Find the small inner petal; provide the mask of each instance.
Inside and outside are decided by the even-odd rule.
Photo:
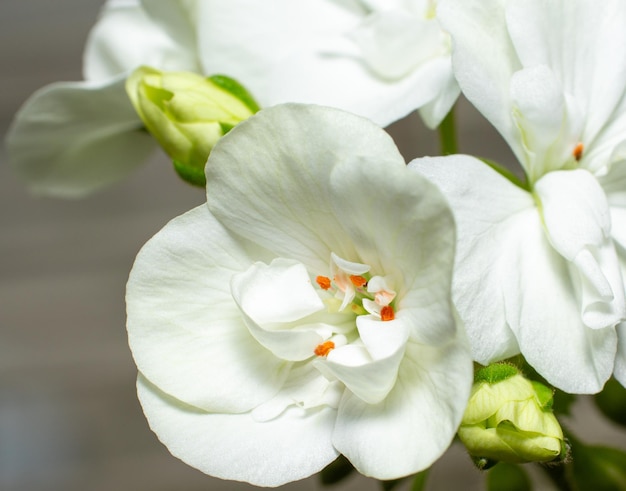
[[[375,295],[375,301],[378,305],[385,306],[389,305],[394,299],[395,297],[395,293],[390,292],[386,291],[380,291],[382,292],[377,292]]]

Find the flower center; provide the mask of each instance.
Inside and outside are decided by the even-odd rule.
[[[311,368],[321,372],[328,381],[339,381],[367,403],[375,403],[383,399],[394,385],[409,333],[408,323],[394,308],[396,294],[391,277],[370,274],[370,265],[348,261],[332,253],[329,276],[312,277],[304,264],[290,259],[276,258],[270,264],[254,263],[247,271],[234,275],[231,280],[231,292],[250,334],[263,346],[279,358],[288,362],[311,362]]]
[[[334,298],[342,301],[338,312],[350,311],[357,315],[364,315],[369,314],[382,321],[390,321],[395,319],[395,312],[392,304],[397,294],[389,285],[389,280],[381,276],[370,276],[370,267],[366,264],[348,262],[331,252],[331,264],[330,269],[333,275],[332,279],[325,276],[316,276],[316,283],[323,291],[332,294]],[[325,342],[315,348],[314,353],[318,356],[327,356],[330,351],[336,347],[333,342],[331,347]]]

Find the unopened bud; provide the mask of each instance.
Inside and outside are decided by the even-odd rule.
[[[477,371],[467,408],[462,421],[458,434],[468,451],[476,460],[501,461],[513,463],[530,462],[545,462],[553,460],[564,452],[564,438],[561,428],[552,411],[552,391],[542,384],[525,379],[515,367],[504,364],[495,364]]]
[[[193,184],[205,186],[204,167],[210,152],[219,139],[234,126],[258,111],[258,106],[249,93],[236,81],[228,77],[218,75],[207,78],[197,74],[188,72],[164,72],[148,67],[140,67],[131,74],[126,83],[126,89],[132,104],[148,130],[157,140],[166,153],[173,159],[175,168],[182,178]]]

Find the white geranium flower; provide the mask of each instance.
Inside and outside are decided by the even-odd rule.
[[[526,172],[528,184],[523,190],[479,161],[462,156],[428,165],[419,162],[414,166],[438,182],[452,204],[460,235],[454,296],[462,318],[466,321],[475,359],[485,364],[513,355],[520,350],[532,366],[551,383],[567,392],[597,393],[614,370],[616,377],[626,385],[626,337],[621,323],[626,317],[623,279],[626,241],[625,157],[626,118],[626,2],[614,0],[603,1],[601,9],[593,0],[512,0],[448,0],[440,4],[440,19],[454,40],[453,62],[462,91],[505,137]]]
[[[138,0],[109,0],[102,11],[100,19],[89,35],[84,56],[84,69],[85,81],[54,83],[39,90],[28,100],[17,114],[7,135],[7,148],[9,159],[15,170],[35,193],[66,197],[79,197],[123,178],[143,163],[156,146],[154,139],[143,129],[143,125],[129,101],[124,85],[128,74],[139,65],[146,64],[166,70],[199,71],[189,22],[182,7],[175,1],[142,3]]]
[[[421,107],[424,120],[432,126],[437,126],[457,98],[459,89],[452,74],[448,37],[441,30],[435,17],[433,0],[420,0],[385,2],[363,1],[358,3],[318,0],[296,4],[290,0],[252,1],[109,0],[88,39],[84,59],[85,81],[56,83],[43,88],[31,97],[16,116],[7,138],[9,157],[16,171],[36,193],[68,197],[84,195],[124,177],[144,161],[155,146],[132,107],[124,90],[125,79],[137,67],[145,65],[165,71],[188,71],[208,75],[219,73],[234,77],[250,90],[263,107],[285,102],[312,102],[347,109],[386,125]]]
[[[437,126],[448,112],[460,93],[451,69],[449,36],[442,31],[436,18],[436,0],[315,0],[303,2],[288,0],[231,0],[227,2],[210,1],[198,2],[198,20],[201,57],[205,65],[232,76],[244,83],[264,106],[284,102],[307,102],[334,106],[365,116],[386,127],[419,107],[424,121],[431,127]]]
[[[462,334],[456,328],[449,295],[454,247],[454,226],[449,208],[435,187],[418,174],[408,171],[391,138],[373,123],[342,111],[314,106],[285,105],[264,110],[227,134],[212,151],[206,168],[208,204],[173,220],[141,249],[131,273],[127,290],[129,343],[139,370],[138,394],[150,426],[174,455],[210,475],[271,487],[302,478],[321,470],[342,452],[361,473],[383,479],[408,475],[430,466],[450,444],[462,416],[472,381],[471,358]]]

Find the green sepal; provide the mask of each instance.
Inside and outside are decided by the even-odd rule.
[[[551,408],[556,415],[570,415],[571,411],[571,407],[576,399],[576,394],[570,394],[560,390],[553,390],[553,395]],[[526,361],[522,355],[518,355],[507,360],[507,361],[517,365],[527,378],[539,380],[544,385],[549,386],[548,382]]]
[[[554,391],[543,384],[539,382],[530,380],[532,385],[542,409],[547,410],[552,410]]]
[[[481,162],[482,161],[494,170],[500,174],[515,185],[525,190],[530,192],[530,187],[528,183],[524,180],[520,178],[507,168],[489,159],[484,158],[480,158]]]
[[[506,363],[495,363],[479,369],[475,372],[474,379],[475,383],[483,382],[493,384],[500,382],[519,374],[519,370],[513,365]]]
[[[236,125],[220,122],[219,124],[222,131],[223,135],[227,134],[230,130],[232,130]]]
[[[190,166],[175,160],[173,160],[173,165],[175,170],[179,176],[185,181],[192,185],[205,188],[206,184],[206,179],[205,175],[204,170],[197,167]]]
[[[492,468],[487,474],[487,491],[530,491],[532,487],[528,474],[518,465],[501,462]]]
[[[208,77],[210,81],[222,89],[228,92],[237,98],[249,109],[254,113],[259,112],[260,107],[248,90],[236,80],[225,75],[218,74]]]
[[[355,469],[346,457],[339,455],[340,456],[324,468],[319,474],[321,484],[326,486],[338,483],[350,475]]]

